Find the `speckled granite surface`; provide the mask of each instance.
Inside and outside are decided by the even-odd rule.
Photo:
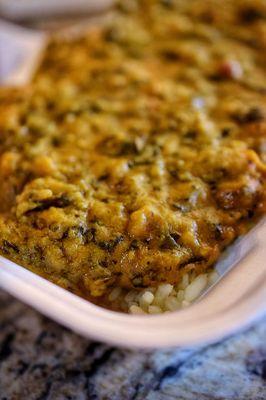
[[[104,399],[109,400],[146,399],[150,400],[215,399],[266,400],[266,321],[262,321],[256,326],[242,334],[230,338],[220,343],[206,347],[187,349],[174,349],[146,352],[116,349],[103,344],[88,341],[59,326],[6,294],[0,290],[0,400],[7,400],[67,400]]]

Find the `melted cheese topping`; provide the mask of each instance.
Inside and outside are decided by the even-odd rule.
[[[265,1],[180,1],[131,1],[121,2],[112,21],[73,41],[54,40],[49,44],[41,67],[31,85],[20,90],[2,89],[0,93],[0,134],[0,182],[0,242],[2,254],[74,292],[106,305],[105,298],[112,287],[139,288],[157,285],[161,282],[177,283],[188,270],[198,273],[209,269],[218,258],[222,250],[238,236],[246,231],[265,210],[266,112],[266,75],[265,71],[266,27],[265,21],[266,5]]]

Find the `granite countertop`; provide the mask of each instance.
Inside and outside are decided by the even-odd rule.
[[[144,352],[112,348],[108,345],[84,339],[48,319],[0,290],[0,400],[86,400],[110,400],[139,400],[143,399],[154,400],[178,400],[189,399],[202,400],[211,399],[266,400],[266,319],[245,332],[213,345],[184,349],[177,348]]]

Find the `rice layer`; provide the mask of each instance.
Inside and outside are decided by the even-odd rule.
[[[114,288],[110,294],[108,299],[114,306],[117,306],[126,312],[133,314],[159,314],[165,312],[175,311],[188,306],[193,302],[198,299],[201,294],[209,287],[216,282],[219,276],[215,270],[210,272],[196,276],[194,273],[184,275],[180,283],[175,286],[168,283],[161,284],[156,288],[153,287],[144,289],[140,291],[132,290],[127,292],[118,287]]]

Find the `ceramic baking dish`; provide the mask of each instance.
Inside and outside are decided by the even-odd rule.
[[[249,325],[266,314],[266,224],[262,221],[259,225],[230,247],[216,266],[217,271],[221,277],[219,281],[202,296],[196,303],[182,310],[174,312],[157,315],[136,316],[114,312],[99,307],[59,287],[0,256],[0,286],[13,295],[54,320],[86,337],[126,347],[148,348],[189,345],[216,341]],[[25,82],[29,77],[33,67],[29,62],[36,63],[39,53],[39,49],[45,45],[45,37],[41,34],[33,33],[4,24],[2,28],[2,39],[5,33],[4,43],[8,38],[9,48],[11,43],[15,43],[14,50],[15,54],[22,52],[26,61],[21,59],[20,67],[5,75],[8,84],[19,84]],[[1,44],[1,23],[0,25],[0,46]]]

